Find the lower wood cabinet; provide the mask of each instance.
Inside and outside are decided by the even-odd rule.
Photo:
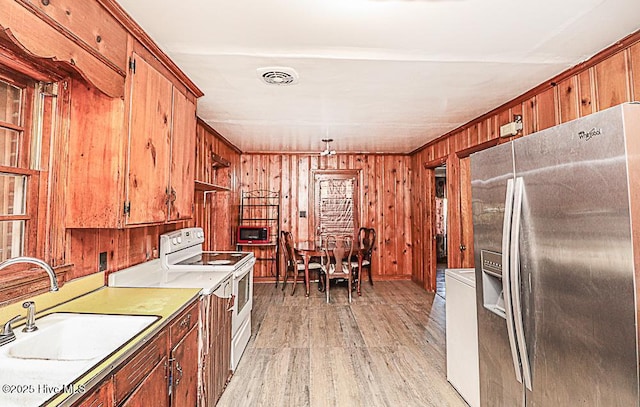
[[[168,365],[167,361],[168,357],[167,349],[168,351],[169,336],[166,328],[159,333],[159,334],[140,350],[119,370],[113,375],[115,400],[116,405],[121,405],[150,375],[150,373],[160,369],[157,367],[164,361],[159,368],[164,370],[162,379],[159,383],[165,387],[162,393],[166,399],[168,396],[168,390],[169,382],[164,378],[167,374]],[[158,404],[160,407],[168,404],[166,402]]]
[[[149,407],[147,406],[161,407],[170,406],[167,389],[167,358],[165,355],[159,363],[154,366],[150,372],[145,372],[146,375],[128,398],[118,405],[124,407]]]
[[[207,406],[214,406],[222,394],[231,375],[230,365],[231,359],[231,320],[234,297],[228,298],[222,298],[210,295],[209,329],[209,333],[210,337],[209,342],[208,357],[205,363],[205,376],[209,383],[208,385],[209,391],[207,401]]]
[[[114,405],[113,382],[112,380],[107,380],[98,387],[87,394],[80,402],[79,406],[86,407],[111,407]]]
[[[172,369],[172,381],[173,385],[171,389],[171,406],[196,406],[198,399],[198,329],[196,325],[189,332],[171,351]]]
[[[84,407],[115,406],[138,407],[192,407],[197,405],[198,381],[198,303],[194,303],[179,315],[120,367],[97,387],[91,390],[74,405]]]

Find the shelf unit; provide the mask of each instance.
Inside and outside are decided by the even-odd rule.
[[[280,253],[279,241],[280,229],[280,193],[276,191],[262,190],[254,190],[252,191],[242,192],[241,197],[239,221],[239,226],[252,226],[269,227],[269,241],[264,243],[235,243],[238,250],[247,250],[248,247],[261,247],[269,255],[263,256],[256,256],[256,261],[270,262],[276,279],[276,286],[277,286],[280,274],[280,263],[279,259]]]
[[[203,192],[203,204],[206,208],[207,195],[210,193],[231,191],[230,185],[222,185],[222,183],[229,184],[228,175],[228,169],[230,166],[230,162],[224,158],[215,153],[211,152],[209,158],[211,169],[210,177],[205,175],[205,178],[209,178],[213,181],[209,182],[202,180],[194,180],[194,187],[195,191]]]

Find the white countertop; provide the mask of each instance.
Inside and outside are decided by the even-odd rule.
[[[110,274],[108,278],[108,285],[114,287],[147,287],[170,288],[202,288],[201,294],[206,295],[210,294],[218,288],[227,278],[234,273],[231,271],[209,271],[201,272],[167,271],[162,269],[158,258],[150,261],[133,266],[114,273]]]

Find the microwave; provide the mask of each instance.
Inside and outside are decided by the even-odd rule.
[[[250,226],[242,225],[238,227],[237,236],[237,242],[240,243],[253,244],[257,244],[270,243],[269,232],[269,226]]]

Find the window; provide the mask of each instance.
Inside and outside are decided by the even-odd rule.
[[[33,252],[35,243],[28,238],[36,233],[36,217],[37,187],[40,173],[31,168],[37,166],[38,160],[35,154],[31,154],[32,146],[39,145],[39,138],[31,134],[31,124],[36,82],[25,79],[19,75],[0,70],[0,261]]]
[[[316,234],[322,235],[327,234],[354,234],[358,227],[359,213],[359,199],[360,195],[359,186],[360,173],[356,170],[315,170],[314,175],[314,209]]]

